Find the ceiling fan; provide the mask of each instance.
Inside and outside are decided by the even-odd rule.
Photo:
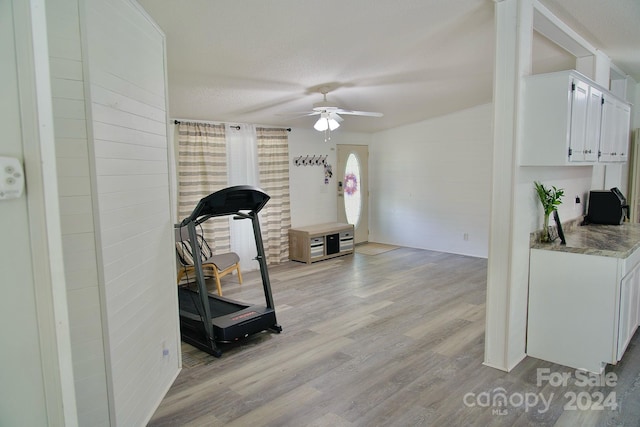
[[[344,119],[339,115],[350,115],[374,117],[382,117],[384,113],[352,110],[344,109],[339,107],[334,103],[327,101],[328,88],[324,87],[319,91],[323,96],[323,101],[318,102],[313,104],[312,111],[301,113],[305,116],[313,116],[318,115],[320,116],[314,125],[314,128],[319,131],[330,131],[334,130],[340,126]]]

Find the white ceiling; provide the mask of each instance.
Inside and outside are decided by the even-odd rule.
[[[423,120],[491,101],[494,48],[494,2],[490,0],[348,0],[279,0],[275,1],[253,0],[138,0],[166,33],[167,40],[170,116],[178,118],[300,127],[312,127],[314,118],[296,118],[288,113],[307,111],[322,98],[317,89],[327,85],[332,89],[327,98],[345,109],[383,112],[383,118],[346,116],[342,128],[350,131],[373,132]],[[623,71],[640,81],[640,0],[541,0],[543,4],[592,44],[609,55]],[[534,48],[534,70],[540,72],[573,68],[574,58],[541,37],[536,37]]]

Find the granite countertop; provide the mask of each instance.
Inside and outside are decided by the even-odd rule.
[[[621,258],[627,258],[636,249],[640,247],[640,224],[634,223],[624,223],[621,225],[607,225],[591,224],[582,226],[578,225],[569,228],[565,233],[566,245],[561,245],[559,238],[551,243],[546,243],[532,242],[531,248],[555,251],[594,255]]]

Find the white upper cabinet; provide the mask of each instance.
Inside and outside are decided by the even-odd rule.
[[[626,103],[617,99],[612,96],[605,96],[602,106],[602,121],[600,143],[600,161],[613,162],[623,162],[628,160],[629,140],[630,106]]]
[[[522,126],[522,143],[520,151],[520,166],[551,166],[586,165],[598,162],[614,162],[627,161],[629,120],[624,118],[624,109],[630,111],[628,103],[619,100],[581,74],[575,71],[564,71],[554,73],[534,75],[524,79]],[[608,100],[613,104],[609,108],[602,105]],[[606,145],[606,155],[600,155],[603,151],[603,144]],[[605,118],[605,113],[611,115]]]

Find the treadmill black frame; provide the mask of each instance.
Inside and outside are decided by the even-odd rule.
[[[219,358],[222,353],[215,341],[223,342],[234,341],[260,331],[270,329],[278,333],[283,330],[277,321],[258,216],[258,212],[266,205],[270,197],[260,189],[252,186],[243,185],[222,189],[200,200],[193,212],[175,227],[187,227],[193,254],[201,253],[197,241],[196,227],[212,217],[216,217],[233,215],[235,219],[251,219],[257,251],[256,259],[259,264],[265,297],[266,307],[249,305],[208,293],[202,267],[202,262],[199,256],[194,256],[194,264],[198,298],[194,301],[197,313],[193,314],[180,309],[182,339],[187,342]],[[219,303],[239,306],[239,310],[232,313],[215,316],[212,310]],[[179,290],[179,292],[194,292],[189,290]],[[195,316],[201,317],[199,321]]]

